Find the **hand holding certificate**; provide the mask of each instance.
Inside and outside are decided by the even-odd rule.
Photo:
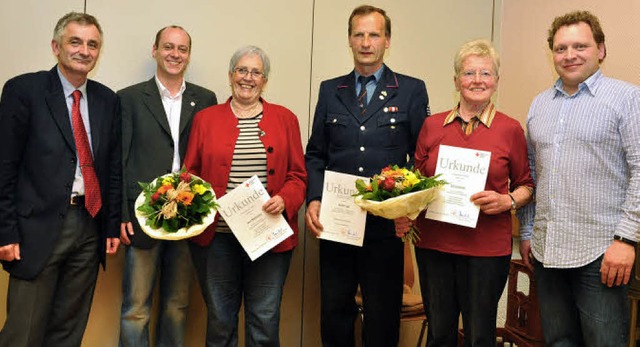
[[[357,192],[354,184],[357,179],[367,179],[362,177],[330,171],[325,171],[323,188],[322,205],[319,217],[321,223],[324,227],[322,232],[318,238],[362,247],[363,243],[366,219],[366,212],[355,204],[353,197]]]
[[[262,206],[270,197],[257,176],[253,176],[230,192],[218,199],[219,206],[218,211],[224,219],[252,261],[256,259],[294,233],[282,214],[275,215],[264,212]]]
[[[484,190],[491,157],[490,152],[471,149],[440,145],[437,165],[435,173],[442,176],[449,184],[445,186],[438,197],[429,207],[425,217],[434,220],[475,228],[480,211],[479,207],[470,201],[471,195]]]

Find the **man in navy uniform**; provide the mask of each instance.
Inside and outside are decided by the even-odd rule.
[[[408,166],[413,157],[419,131],[429,111],[427,90],[423,81],[394,72],[383,63],[385,50],[390,47],[391,21],[384,10],[364,4],[354,9],[349,19],[349,44],[352,50],[355,68],[349,74],[322,82],[313,122],[312,134],[306,149],[306,165],[309,179],[307,199],[306,225],[314,235],[319,236],[323,228],[318,219],[321,206],[323,180],[325,169],[360,176],[372,176],[388,165]],[[364,310],[364,343],[368,346],[396,346],[399,338],[399,323],[403,284],[403,246],[401,240],[395,237],[394,221],[368,215],[363,248],[320,239],[321,307],[321,333],[324,346],[354,346],[354,322],[357,312],[354,296],[359,284],[362,290]]]

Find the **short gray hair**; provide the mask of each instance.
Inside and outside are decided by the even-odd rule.
[[[249,45],[240,48],[234,53],[230,60],[229,67],[229,73],[232,73],[236,66],[239,60],[245,56],[250,55],[257,55],[261,59],[263,66],[264,71],[263,71],[265,80],[266,78],[267,80],[270,72],[270,61],[265,51],[258,47],[253,45]]]
[[[63,32],[68,24],[74,22],[84,26],[94,25],[97,29],[99,33],[101,38],[103,34],[101,27],[97,20],[94,16],[84,13],[74,12],[70,12],[60,18],[56,25],[54,29],[53,36],[53,40],[60,44],[62,39]]]

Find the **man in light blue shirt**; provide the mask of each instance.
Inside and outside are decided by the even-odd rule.
[[[599,66],[606,55],[604,36],[597,17],[585,10],[566,14],[555,19],[549,31],[548,41],[559,78],[553,87],[539,94],[532,103],[527,120],[529,153],[532,174],[536,182],[536,203],[523,208],[519,214],[521,221],[520,253],[528,267],[534,267],[546,345],[552,346],[622,346],[628,344],[629,310],[627,287],[635,257],[635,246],[640,236],[640,87],[603,76]]]

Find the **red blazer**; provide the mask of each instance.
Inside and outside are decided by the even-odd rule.
[[[287,108],[261,100],[263,105],[263,116],[258,125],[263,132],[261,137],[267,156],[267,190],[270,196],[279,195],[284,199],[285,205],[284,215],[294,232],[292,236],[282,242],[272,249],[275,253],[293,249],[298,243],[298,226],[297,219],[298,211],[304,201],[307,179],[298,118]],[[206,108],[196,114],[193,123],[187,151],[184,162],[187,170],[211,183],[217,197],[221,197],[225,194],[235,146],[239,134],[238,121],[230,106],[230,98],[226,103]],[[201,234],[190,240],[205,247],[212,242],[217,225],[218,215],[216,221]]]

